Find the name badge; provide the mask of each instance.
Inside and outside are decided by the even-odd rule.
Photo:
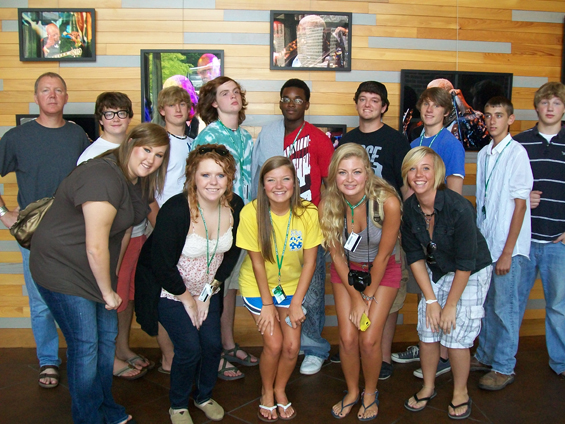
[[[286,298],[286,294],[285,294],[283,289],[281,285],[279,284],[278,286],[273,289],[273,296],[274,296],[277,303],[278,304],[282,303]]]
[[[208,283],[203,287],[202,291],[199,296],[199,300],[202,302],[206,302],[212,294],[212,288],[210,284]]]
[[[360,242],[362,237],[356,233],[352,232],[346,242],[344,246],[344,248],[350,251],[350,252],[354,252],[358,246]]]

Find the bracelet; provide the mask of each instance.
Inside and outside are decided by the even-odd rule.
[[[368,296],[362,292],[360,292],[361,296],[363,300],[375,301],[375,297],[373,296]]]
[[[6,206],[0,206],[0,218],[2,217],[9,212],[9,211]]]
[[[275,304],[271,303],[269,304],[264,304],[261,306],[272,306]]]
[[[429,304],[427,305],[431,304],[436,303],[439,301],[436,299],[429,299],[431,300],[426,300],[426,304]]]

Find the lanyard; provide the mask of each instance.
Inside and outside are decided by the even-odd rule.
[[[278,269],[278,281],[280,285],[282,263],[283,265],[284,256],[288,239],[289,234],[289,230],[292,216],[292,209],[289,210],[289,217],[286,232],[285,239],[282,252],[282,255],[279,260],[278,248],[277,244],[275,231],[271,212],[269,208],[269,215],[272,227],[273,237],[274,242],[275,246],[276,257]]]
[[[209,251],[209,243],[207,226],[204,217],[202,210],[197,203],[197,207],[202,218],[203,223],[205,228],[206,240],[206,248],[207,268],[206,272],[209,279],[209,271],[210,265],[216,253],[219,242],[220,225],[221,209],[221,204],[218,205],[218,219],[217,238],[215,247],[211,257]]]
[[[289,153],[288,157],[292,156],[292,154],[296,153],[296,150],[294,146],[303,129],[305,125],[305,121],[304,121],[297,134],[293,142],[289,147]],[[292,148],[293,153],[290,152],[290,149]]]
[[[349,207],[351,211],[352,219],[351,223],[354,224],[354,209],[361,205],[365,200],[366,199],[366,195],[363,196],[363,197],[357,204],[353,205],[348,201],[346,199],[346,202]]]
[[[366,219],[367,225],[366,229],[367,233],[367,258],[368,268],[370,271],[373,265],[371,261],[369,256],[370,244],[370,231],[369,227],[370,223],[369,216],[369,209],[367,206],[366,211]],[[346,236],[346,240],[349,239],[350,234],[347,229],[347,220],[345,215],[344,218],[344,227]],[[348,264],[348,268],[350,268],[350,264],[349,251],[346,252]],[[361,201],[361,202],[365,199],[365,195]],[[360,205],[358,203],[356,206]],[[353,225],[353,220],[352,222],[352,227]],[[352,228],[352,233],[353,231],[353,226]],[[343,249],[346,250],[348,249]]]
[[[511,143],[511,141],[507,143],[507,144],[503,149],[498,156],[492,169],[485,182],[485,192],[484,196],[486,201],[488,187],[492,176],[497,165],[499,160],[506,149]],[[489,158],[487,154],[485,162],[485,177],[487,174]]]
[[[435,140],[439,134],[443,131],[444,127],[442,127],[438,133],[434,136],[431,142],[428,147],[431,148]],[[419,146],[422,146],[423,141],[425,133],[425,128],[422,132],[420,140]]]

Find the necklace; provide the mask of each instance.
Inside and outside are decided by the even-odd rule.
[[[352,219],[351,223],[354,224],[354,209],[361,205],[365,200],[366,199],[366,195],[362,196],[364,197],[357,203],[358,204],[352,205],[347,199],[346,202],[349,207],[351,211]]]
[[[172,136],[177,139],[182,140],[186,140],[188,137],[188,135],[180,136],[178,136],[169,132],[167,133],[171,136]]]
[[[418,205],[418,207],[424,217],[424,218],[426,225],[426,230],[429,230],[431,221],[435,215],[435,210],[430,214],[426,214],[422,209],[420,205]]]

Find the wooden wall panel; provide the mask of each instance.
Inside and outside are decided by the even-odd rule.
[[[39,74],[49,71],[58,72],[66,79],[69,89],[69,100],[72,105],[92,105],[101,91],[115,90],[125,92],[133,101],[135,113],[132,126],[140,122],[140,69],[136,66],[119,66],[123,56],[139,57],[140,49],[223,49],[225,53],[224,73],[240,81],[246,90],[249,103],[248,114],[273,119],[279,116],[278,92],[256,87],[258,82],[283,81],[290,78],[300,78],[309,82],[312,89],[309,117],[332,116],[338,122],[347,117],[349,123],[355,122],[356,111],[352,98],[359,83],[374,74],[357,72],[388,71],[392,82],[386,82],[391,104],[383,122],[397,127],[400,98],[399,71],[405,69],[511,72],[516,76],[557,81],[561,76],[562,23],[513,21],[513,11],[540,11],[546,18],[565,13],[565,2],[558,0],[501,0],[494,2],[483,0],[316,0],[307,1],[297,0],[216,0],[213,9],[175,9],[154,7],[122,8],[122,0],[28,0],[28,7],[96,7],[97,29],[97,53],[101,59],[120,57],[107,68],[95,63],[69,67],[58,63],[19,62],[18,33],[9,29],[17,19],[17,8],[0,6],[0,71],[0,127],[12,127],[15,113],[28,113],[33,102],[33,83]],[[351,59],[353,73],[302,71],[269,71],[269,44],[232,44],[234,37],[242,33],[269,34],[269,23],[261,19],[270,10],[320,10],[353,12],[354,18]],[[34,346],[30,329],[2,329],[2,319],[29,317],[27,299],[22,295],[23,275],[2,272],[2,266],[18,267],[22,260],[17,250],[0,252],[0,346]],[[416,295],[409,295],[401,313],[404,324],[397,327],[396,340],[416,341]],[[247,310],[236,308],[236,338],[244,345],[260,344],[260,337]],[[477,47],[475,51],[444,51],[446,41],[509,43],[511,53],[485,53]],[[375,48],[370,46],[381,40],[392,41],[396,38],[430,40],[428,50],[398,48]],[[544,309],[529,309],[520,334],[544,334]],[[515,86],[512,93],[515,110],[530,111],[535,90],[526,82],[527,88]],[[226,44],[184,43],[187,33],[225,33]],[[17,183],[13,173],[0,179],[4,199],[10,208],[16,207]],[[132,345],[156,346],[154,339],[148,337],[134,323],[132,334]],[[465,185],[472,189],[476,181],[476,165],[467,163]],[[510,127],[513,134],[534,126],[534,121],[517,121]],[[323,333],[333,342],[337,343],[337,328],[328,326]],[[543,299],[543,291],[538,280],[531,294],[530,299]],[[250,22],[243,22],[241,11],[259,11]],[[0,243],[13,240],[8,231],[0,228]],[[255,138],[261,127],[246,126]],[[336,311],[330,303],[325,311],[331,316]],[[326,292],[331,295],[331,284],[327,283]]]

